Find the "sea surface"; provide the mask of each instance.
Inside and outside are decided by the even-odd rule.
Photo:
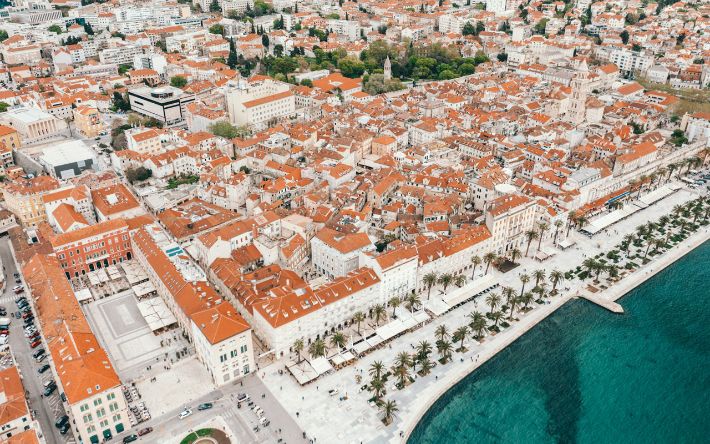
[[[710,242],[706,242],[619,300],[626,313],[622,315],[613,314],[584,300],[572,300],[463,380],[435,403],[417,426],[409,440],[409,444],[444,443],[710,443]]]

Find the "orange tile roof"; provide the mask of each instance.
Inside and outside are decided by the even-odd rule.
[[[0,424],[5,424],[29,414],[25,397],[25,391],[20,376],[16,367],[12,366],[0,371],[0,393],[4,395],[1,403],[0,401]]]
[[[290,91],[286,91],[284,92],[278,93],[257,99],[249,101],[243,103],[244,107],[249,108],[255,107],[263,104],[272,102],[286,98],[291,96],[294,94]]]
[[[95,207],[98,211],[106,217],[136,208],[141,206],[128,188],[122,184],[117,184],[101,188],[95,189],[91,191],[92,200]],[[110,195],[114,197],[109,198]]]
[[[40,323],[57,374],[69,403],[74,404],[105,390],[120,386],[121,382],[104,350],[93,333],[80,307],[69,282],[56,257],[35,254],[23,268],[23,274],[26,278],[33,299],[37,317]]]
[[[109,220],[72,231],[54,236],[50,240],[55,249],[64,245],[77,242],[90,237],[97,236],[110,233],[114,231],[128,230],[128,226],[123,219],[116,219],[114,220]]]
[[[371,245],[371,241],[366,233],[354,233],[350,234],[346,233],[342,233],[326,227],[317,233],[316,237],[327,245],[337,250],[343,254],[358,250]]]
[[[214,345],[219,343],[234,336],[250,330],[250,326],[246,322],[229,303],[221,303],[216,306],[197,312],[192,315],[192,320],[209,342]]]

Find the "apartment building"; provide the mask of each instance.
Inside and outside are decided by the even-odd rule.
[[[47,176],[39,176],[31,179],[22,179],[16,180],[6,185],[3,189],[3,194],[6,208],[17,216],[21,225],[25,227],[37,227],[38,224],[47,220],[43,199],[43,195],[59,188],[59,182],[54,178]]]
[[[92,138],[99,136],[103,132],[105,131],[105,126],[102,120],[99,112],[97,108],[86,106],[80,106],[72,110],[73,112],[74,122],[76,127],[85,137]]]
[[[359,258],[360,252],[375,249],[367,233],[342,233],[329,228],[324,228],[311,240],[312,262],[318,272],[331,278],[344,276],[359,267]]]
[[[18,370],[16,366],[11,366],[0,371],[0,441],[5,442],[11,442],[16,439],[18,439],[18,435],[33,428],[33,422],[25,396],[25,390]]]
[[[172,311],[181,327],[195,345],[198,357],[212,377],[215,384],[219,386],[245,376],[255,368],[250,327],[229,302],[225,302],[207,281],[203,272],[171,237],[157,225],[153,224],[140,229],[133,234],[132,241],[135,256],[146,271],[158,294]]]
[[[67,134],[67,126],[65,122],[42,110],[34,108],[21,107],[7,110],[2,116],[1,119],[20,134],[23,145],[28,145],[50,141],[66,134]]]
[[[55,253],[67,278],[77,277],[93,271],[113,265],[132,258],[132,252],[128,226],[123,219],[115,219],[88,226],[53,236],[50,240]]]
[[[534,201],[522,195],[508,194],[491,201],[486,212],[486,225],[492,236],[491,245],[491,250],[500,256],[516,248],[523,250],[526,241],[525,232],[535,228],[535,216],[536,210]]]
[[[76,438],[84,443],[98,444],[131,427],[127,403],[121,388],[122,384],[107,354],[93,333],[81,309],[57,257],[35,254],[24,267],[23,271],[48,354],[52,373],[60,392],[64,393],[64,407],[70,418],[71,429]]]
[[[287,353],[297,339],[301,339],[306,343],[342,327],[346,321],[350,321],[357,311],[366,312],[375,305],[384,303],[388,298],[386,293],[381,291],[379,277],[371,268],[360,268],[314,290],[307,286],[295,288],[284,286],[275,287],[261,293],[258,298],[249,308],[253,314],[253,326],[256,334],[267,343],[277,356]]]
[[[235,83],[229,83],[226,90],[226,100],[229,119],[232,124],[240,126],[245,125],[267,126],[270,122],[274,122],[279,118],[292,115],[295,111],[295,99],[288,84],[265,77],[256,77],[248,80],[241,79]]]

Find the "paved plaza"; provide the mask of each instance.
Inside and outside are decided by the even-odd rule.
[[[308,434],[319,442],[359,443],[364,442],[401,442],[400,433],[406,433],[413,417],[418,417],[448,385],[468,373],[532,327],[576,294],[580,282],[563,281],[558,288],[562,294],[552,298],[550,304],[540,306],[534,303],[533,310],[516,315],[519,320],[495,336],[488,335],[481,344],[469,338],[466,343],[469,352],[463,354],[456,352],[449,364],[436,366],[430,374],[422,378],[414,374],[415,382],[399,392],[388,384],[386,398],[396,400],[399,410],[392,425],[385,427],[379,418],[379,413],[375,407],[367,405],[372,393],[359,389],[369,381],[368,368],[373,361],[382,361],[387,368],[392,365],[395,355],[402,351],[412,352],[414,345],[421,341],[435,342],[434,330],[440,325],[446,325],[450,332],[460,326],[468,323],[467,315],[475,310],[485,313],[489,310],[482,298],[470,302],[436,319],[419,329],[395,339],[386,346],[369,354],[348,367],[320,378],[302,387],[286,372],[281,373],[289,359],[283,358],[260,371],[260,375],[288,412]],[[698,197],[698,192],[683,189],[616,224],[591,239],[574,231],[569,234],[576,245],[564,251],[557,250],[555,255],[541,263],[529,258],[520,259],[520,266],[504,274],[490,268],[500,285],[520,289],[519,274],[530,274],[537,269],[566,271],[599,252],[608,250],[637,226],[670,213],[673,207]],[[338,389],[339,394],[333,397],[328,394],[329,389]],[[363,380],[358,384],[355,377],[359,374]],[[484,272],[479,269],[477,278]],[[440,290],[435,288],[432,295]],[[421,298],[426,301],[426,293]]]
[[[132,290],[128,290],[110,297],[93,302],[83,306],[88,320],[99,339],[109,354],[116,369],[123,381],[133,381],[151,377],[159,370],[163,369],[162,361],[169,363],[176,360],[176,350],[183,350],[188,344],[176,330],[165,332],[158,335],[154,334],[140,312]]]

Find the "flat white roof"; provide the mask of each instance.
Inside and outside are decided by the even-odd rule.
[[[77,140],[70,140],[68,141],[62,142],[44,150],[41,159],[44,164],[54,166],[63,165],[95,158],[95,154],[83,141]]]
[[[24,123],[25,124],[29,124],[49,119],[54,119],[54,116],[48,113],[36,108],[17,108],[15,109],[11,109],[7,111],[7,116],[15,119]]]

